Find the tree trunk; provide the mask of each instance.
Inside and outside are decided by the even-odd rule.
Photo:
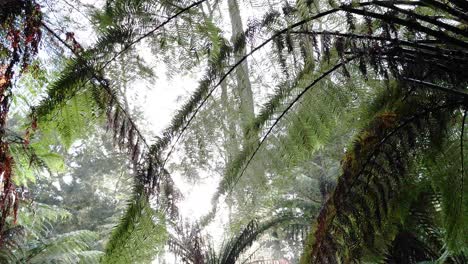
[[[240,108],[242,116],[242,121],[241,126],[245,135],[246,131],[249,125],[253,120],[255,116],[254,109],[253,96],[250,79],[249,78],[249,73],[248,64],[245,60],[242,64],[237,67],[236,72],[237,90],[241,100]],[[243,27],[238,4],[236,0],[228,0],[229,13],[231,21],[232,31],[231,43],[237,43],[239,38],[243,36]],[[234,55],[235,60],[238,61],[246,55],[246,50],[244,46],[243,48],[238,50]]]
[[[255,113],[252,88],[249,76],[249,70],[247,61],[243,61],[236,69],[237,92],[240,99],[241,126],[243,134],[242,144],[244,148],[249,145],[259,143],[259,135],[255,132],[249,131],[249,127],[255,118]],[[252,208],[245,213],[247,218],[255,216],[256,208],[261,204],[258,200],[258,196],[261,188],[265,187],[267,183],[263,167],[257,162],[253,161],[246,172],[244,180],[238,183],[238,187],[241,191],[236,199],[239,204],[240,208]],[[228,0],[228,6],[232,30],[231,42],[235,44],[240,42],[240,38],[245,38],[242,21],[240,14],[239,6],[236,0]],[[234,58],[236,62],[242,59],[247,54],[245,46],[237,50],[234,54]],[[231,211],[232,210],[231,205],[229,205]]]

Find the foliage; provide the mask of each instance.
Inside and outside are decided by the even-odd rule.
[[[200,230],[197,226],[181,228],[181,227],[176,228],[180,238],[172,237],[169,240],[170,250],[180,257],[183,263],[194,264],[202,263],[221,264],[235,263],[252,244],[262,234],[269,229],[280,224],[293,219],[292,215],[283,215],[261,223],[259,223],[255,220],[250,221],[238,234],[233,236],[225,242],[223,244],[218,252],[216,252],[211,243],[207,242],[207,240],[201,237]]]
[[[94,243],[97,237],[96,233],[86,230],[75,231],[58,235],[51,235],[51,229],[55,223],[67,221],[72,215],[67,211],[56,207],[52,207],[45,204],[35,203],[34,205],[27,208],[23,208],[19,214],[18,226],[14,227],[8,232],[15,235],[10,237],[6,247],[2,248],[1,255],[2,262],[9,263],[97,263],[102,252],[91,250]],[[19,232],[17,235],[12,232]]]
[[[0,58],[0,137],[0,205],[1,212],[0,225],[0,246],[3,246],[4,233],[10,224],[9,217],[13,217],[13,224],[17,223],[17,216],[19,205],[19,196],[14,183],[14,160],[10,153],[8,140],[6,131],[13,84],[18,75],[27,69],[32,59],[38,52],[38,46],[41,39],[41,32],[40,25],[42,18],[42,14],[39,6],[33,1],[8,1],[1,4],[0,23],[0,34],[1,40],[0,47],[1,51]],[[19,74],[14,72],[19,70]],[[24,143],[27,145],[27,139]]]
[[[13,148],[3,142],[2,161],[7,172],[6,189],[10,190],[9,171],[11,166],[21,178],[15,182],[25,185],[35,179],[26,167],[28,160],[57,169],[59,163],[47,159],[46,151],[60,141],[59,152],[66,153],[77,141],[95,131],[97,123],[105,119],[116,146],[128,156],[135,187],[126,212],[107,245],[102,262],[150,262],[169,236],[169,246],[187,263],[234,263],[258,235],[276,224],[256,225],[252,218],[293,211],[300,218],[299,224],[289,225],[282,222],[282,239],[293,245],[304,242],[304,233],[309,232],[302,259],[303,263],[399,262],[438,261],[461,263],[466,260],[467,248],[466,159],[465,134],[467,103],[467,5],[459,1],[304,1],[264,4],[263,17],[251,18],[244,32],[238,1],[228,1],[227,6],[232,26],[232,39],[225,37],[222,3],[218,1],[175,1],[115,0],[106,2],[102,9],[92,8],[92,19],[98,36],[94,47],[84,49],[72,31],[64,39],[43,21],[40,26],[72,54],[58,76],[48,84],[44,98],[32,111],[24,140]],[[127,82],[152,76],[153,72],[139,57],[140,48],[146,47],[174,73],[199,72],[205,72],[194,91],[174,115],[172,121],[155,142],[150,141],[139,128],[126,99]],[[206,171],[219,183],[212,212],[203,219],[201,227],[185,232],[180,240],[171,236],[166,223],[180,220],[177,204],[182,195],[175,186],[169,168],[197,175],[189,180],[196,183]],[[220,200],[228,207],[229,224],[226,229],[237,235],[218,252],[202,238],[200,229],[215,218]],[[49,249],[52,258],[62,251],[57,242],[84,250],[90,249],[91,236],[72,234],[49,239],[35,250]],[[3,74],[3,88],[11,85],[13,64],[19,62],[18,33],[12,33],[12,50],[1,44],[3,54],[12,61]],[[9,17],[27,16],[25,1],[7,1],[0,17],[3,25]],[[12,207],[18,208],[12,197],[19,194],[11,191],[3,206],[2,229]],[[30,33],[28,21],[24,30],[38,42],[40,38],[37,24]],[[167,166],[175,152],[182,157],[180,163]],[[257,64],[258,58],[274,73],[269,74]],[[35,42],[24,41],[25,46],[37,51]],[[14,153],[17,164],[13,166],[8,152]],[[312,228],[304,225],[316,215]],[[10,138],[22,139],[17,134],[11,133]],[[28,48],[22,56],[28,60]],[[74,235],[81,238],[69,243]],[[258,69],[248,68],[255,63]],[[91,189],[94,182],[88,177]]]
[[[159,213],[154,213],[146,197],[137,197],[131,201],[125,215],[118,226],[114,231],[110,240],[106,247],[106,253],[101,261],[104,263],[149,263],[157,253],[161,251],[167,237],[164,217]]]

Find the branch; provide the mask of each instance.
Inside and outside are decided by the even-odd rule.
[[[423,59],[424,57],[432,59],[439,59],[453,66],[453,63],[456,62],[457,64],[458,69],[462,69],[462,67],[466,67],[468,64],[468,57],[464,54],[461,56],[454,56],[454,54],[447,53],[443,53],[437,50],[439,48],[435,48],[435,52],[432,52],[426,51],[422,49],[416,49],[412,50],[403,48],[401,47],[397,47],[398,50],[406,54],[414,54],[419,59]],[[436,61],[438,60],[433,60]]]
[[[318,35],[324,35],[328,34],[329,35],[346,37],[350,38],[374,40],[394,42],[395,43],[415,48],[429,50],[442,53],[447,56],[452,56],[455,54],[459,54],[459,56],[468,57],[468,53],[464,52],[463,50],[451,49],[447,49],[441,48],[437,46],[428,45],[422,42],[413,42],[396,38],[380,37],[382,36],[365,35],[353,33],[344,33],[336,31],[291,31],[288,33],[295,34]],[[460,60],[466,61],[466,58],[461,58]]]
[[[468,35],[468,31],[460,29],[460,28],[441,22],[435,19],[431,19],[429,16],[417,14],[417,13],[410,10],[406,10],[395,6],[393,3],[381,2],[376,2],[376,5],[392,9],[401,13],[406,14],[421,20],[432,24],[453,32],[462,36],[467,37]]]
[[[468,15],[458,10],[453,8],[446,4],[433,0],[421,0],[421,1],[429,6],[438,8],[462,20],[467,21],[468,21]]]

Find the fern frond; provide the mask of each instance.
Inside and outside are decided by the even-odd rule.
[[[342,162],[343,173],[333,194],[319,214],[314,237],[313,249],[305,254],[312,254],[303,258],[303,263],[322,263],[328,261],[356,261],[362,257],[363,249],[373,250],[375,246],[376,234],[380,232],[384,233],[392,226],[387,221],[390,212],[394,212],[398,206],[395,202],[403,188],[403,182],[411,181],[408,174],[411,167],[410,155],[418,155],[425,149],[428,144],[435,144],[437,139],[444,130],[445,124],[438,121],[438,127],[434,127],[433,116],[443,109],[449,108],[443,112],[448,116],[451,110],[457,105],[457,101],[434,106],[430,99],[424,103],[424,99],[417,103],[413,101],[411,106],[406,103],[400,104],[399,108],[388,112],[381,113],[361,134],[352,151],[347,153]],[[428,107],[424,104],[429,103],[433,107]],[[342,241],[348,241],[346,246]],[[418,139],[414,140],[417,135]]]
[[[291,216],[287,215],[285,216],[280,216],[275,219],[260,223],[254,220],[248,223],[246,227],[243,229],[239,235],[232,238],[226,243],[223,246],[220,254],[219,255],[219,263],[224,264],[235,263],[244,251],[248,249],[257,238],[266,231],[273,227],[285,222],[293,219]]]
[[[68,99],[75,95],[88,79],[91,78],[93,70],[89,65],[87,61],[80,59],[72,60],[67,61],[65,67],[55,82],[49,85],[47,91],[47,96],[33,111],[33,115],[38,118],[42,118],[48,115],[61,106],[66,103]]]
[[[92,254],[86,254],[97,240],[97,234],[87,230],[82,230],[58,235],[50,237],[50,231],[56,223],[65,221],[72,215],[67,211],[57,207],[39,203],[33,203],[28,207],[24,207],[19,213],[17,226],[11,229],[10,233],[14,231],[15,235],[9,236],[9,241],[0,248],[0,259],[6,263],[48,263],[52,262],[69,263],[77,263],[82,257],[88,260],[88,263],[97,263],[98,258],[96,258],[100,253],[96,252]]]
[[[241,178],[247,167],[250,163],[258,151],[269,135],[275,127],[281,120],[292,108],[302,97],[305,93],[323,79],[327,77],[331,74],[336,70],[345,64],[353,60],[355,58],[351,58],[346,60],[346,62],[336,64],[335,66],[321,74],[301,91],[298,95],[293,98],[292,100],[278,116],[271,125],[263,136],[261,141],[257,146],[251,145],[245,148],[241,153],[233,162],[234,163],[228,165],[226,176],[222,181],[220,185],[220,190],[222,193],[226,191],[231,189],[233,185],[235,185],[239,178]],[[267,106],[273,105],[274,106],[277,104],[276,102],[279,98],[275,96],[272,103],[268,103]],[[274,108],[275,107],[268,107],[266,112],[270,114],[273,112]],[[265,120],[265,116],[261,116],[261,120]],[[267,116],[268,114],[264,115]],[[262,121],[258,122],[261,123]]]
[[[222,246],[218,253],[215,251],[211,244],[205,244],[207,243],[200,235],[200,231],[198,227],[187,227],[190,229],[182,228],[176,228],[181,240],[174,237],[169,239],[169,247],[172,252],[182,258],[181,260],[185,263],[196,264],[208,263],[213,264],[229,264],[236,263],[242,253],[246,251],[258,237],[271,228],[295,219],[293,216],[285,214],[264,222],[260,223],[255,220],[250,221],[242,230],[238,235],[233,236],[226,242]]]
[[[102,259],[102,263],[149,263],[157,253],[162,250],[167,238],[167,234],[164,217],[161,213],[155,213],[151,207],[147,198],[142,193],[137,193],[134,198],[130,203],[126,213],[122,218],[121,222],[113,232],[109,241],[106,247],[105,254]]]
[[[441,229],[445,230],[444,242],[449,251],[456,254],[467,250],[465,245],[467,244],[466,238],[468,234],[468,228],[466,228],[467,219],[468,203],[466,198],[467,192],[466,187],[466,183],[460,175],[460,163],[467,164],[468,160],[463,156],[460,155],[460,141],[459,137],[463,131],[459,127],[454,127],[449,131],[452,135],[444,144],[443,148],[437,153],[433,153],[432,157],[427,159],[424,164],[426,170],[424,171],[428,178],[433,184],[435,192],[440,194],[440,203],[442,214],[442,220]],[[462,146],[466,151],[466,146]]]
[[[42,242],[42,245],[36,247],[28,252],[28,255],[25,260],[29,263],[44,263],[51,262],[76,263],[80,258],[81,252],[88,250],[97,239],[97,235],[93,232],[86,230],[76,231],[60,235],[51,239],[46,240]],[[93,260],[96,264],[96,259]],[[98,255],[94,256],[98,258]]]

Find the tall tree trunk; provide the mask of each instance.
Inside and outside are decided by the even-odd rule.
[[[249,68],[246,60],[236,68],[236,72],[237,92],[240,98],[241,125],[243,136],[242,144],[244,147],[250,144],[254,144],[259,142],[259,137],[257,133],[252,133],[252,130],[249,131],[249,127],[255,116],[252,86],[249,77]],[[260,188],[266,187],[267,183],[263,167],[259,163],[254,161],[246,172],[248,175],[244,176],[245,181],[238,183],[239,190],[242,190],[236,198],[241,210],[248,207],[252,209],[242,213],[248,218],[255,217],[257,206],[261,204],[257,198],[260,192]],[[235,44],[245,40],[239,38],[244,38],[242,20],[237,0],[228,0],[228,6],[232,30],[231,42]],[[245,45],[240,49],[238,48],[234,54],[235,61],[239,61],[247,54]],[[231,203],[228,208],[231,210]]]
[[[250,79],[249,78],[249,73],[248,64],[245,60],[236,70],[237,90],[241,100],[240,108],[242,116],[242,121],[241,125],[245,135],[245,133],[250,123],[255,117],[254,109],[253,96]],[[243,37],[243,26],[238,4],[236,0],[228,0],[228,5],[230,18],[231,22],[232,32],[231,42],[234,43],[238,42],[239,38]],[[235,60],[238,61],[246,55],[246,51],[245,47],[242,48],[237,50],[237,51],[234,55]]]

